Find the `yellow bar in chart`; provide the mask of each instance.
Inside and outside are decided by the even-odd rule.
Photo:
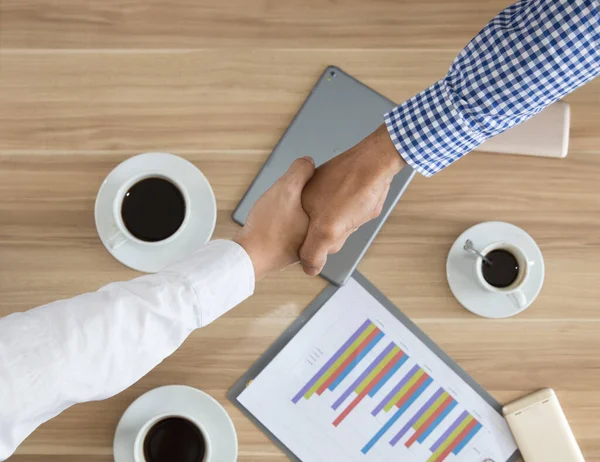
[[[383,411],[387,412],[401,399],[420,378],[424,375],[424,371],[420,368],[411,378],[385,406]]]
[[[445,452],[448,447],[469,424],[469,423],[475,419],[469,414],[457,427],[446,439],[437,449],[428,460],[427,462],[436,462],[440,455]]]
[[[371,324],[348,348],[329,368],[319,379],[306,393],[304,396],[306,399],[310,398],[333,373],[360,345],[376,328],[375,324]]]
[[[433,404],[417,421],[413,426],[414,430],[418,430],[441,405],[449,395],[445,390],[440,396]]]
[[[360,394],[371,382],[388,364],[392,359],[400,350],[396,345],[362,382],[358,386],[355,390],[356,394]]]

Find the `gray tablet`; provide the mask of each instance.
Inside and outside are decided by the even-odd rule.
[[[295,159],[307,155],[313,156],[317,167],[355,145],[372,132],[382,123],[384,114],[394,107],[395,103],[379,94],[336,67],[330,66],[322,74],[306,100],[233,213],[233,219],[240,224],[244,223],[253,204],[288,168]],[[349,237],[342,249],[337,254],[329,256],[327,263],[321,275],[333,284],[343,285],[354,271],[369,246],[415,174],[411,168],[405,167],[394,179],[380,216],[364,225]]]

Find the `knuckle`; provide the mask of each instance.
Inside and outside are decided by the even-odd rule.
[[[337,223],[332,221],[320,223],[316,225],[316,234],[319,239],[327,243],[330,243],[338,239],[341,234],[340,231],[340,227]]]

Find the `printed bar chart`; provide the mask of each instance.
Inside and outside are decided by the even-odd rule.
[[[514,462],[516,446],[506,423],[496,408],[497,403],[482,390],[450,359],[441,357],[435,346],[415,328],[399,317],[396,308],[385,306],[357,282],[351,279],[347,285],[341,288],[306,321],[274,358],[267,354],[267,365],[249,383],[245,378],[235,387],[244,387],[237,399],[255,418],[300,460],[307,462],[471,462],[493,459],[497,462]]]
[[[409,431],[411,427],[416,427],[418,420],[432,409],[434,409],[438,401],[445,393],[443,389],[439,388],[436,392],[419,410],[408,422],[396,435],[389,443],[393,446]]]
[[[475,435],[482,427],[481,423],[477,423],[471,430],[455,448],[453,449],[452,453],[456,455],[458,455],[463,448],[470,442]]]
[[[348,357],[351,357],[354,353],[372,334],[377,332],[376,327],[371,323],[358,337],[336,360],[330,367],[316,382],[307,392],[305,396],[307,400],[338,370]]]
[[[355,350],[351,352],[345,360],[339,365],[317,390],[317,394],[320,395],[336,381],[347,369],[352,370],[360,361],[365,354],[369,352],[372,348],[384,335],[377,329],[373,329],[370,333],[358,346]]]
[[[417,439],[418,444],[423,444],[424,442],[430,435],[453,410],[457,406],[457,402],[451,398],[447,399],[447,400],[448,404],[444,409],[441,405],[439,410],[438,408],[439,413],[431,422],[429,425]],[[428,425],[426,423],[422,428]]]
[[[426,449],[432,454],[426,462],[441,462],[451,454],[458,455],[483,426],[465,410],[456,418],[446,421],[447,417],[454,411],[458,403],[443,387],[430,388],[434,380],[417,364],[401,368],[411,358],[393,342],[381,343],[386,335],[370,320],[366,320],[332,355],[325,363],[297,393],[291,400],[295,405],[303,398],[308,400],[315,395],[320,396],[327,390],[334,392],[341,384],[346,383],[342,392],[332,398],[331,409],[339,412],[332,423],[333,427],[339,427],[367,396],[373,398],[388,384],[385,395],[370,412],[373,417],[390,415],[378,431],[362,448],[362,453],[367,454],[389,432],[394,436],[387,443],[393,448],[402,440],[403,446],[409,449],[416,444],[423,445],[433,432],[441,425],[448,425],[444,432]],[[412,407],[423,393],[431,393],[423,404]],[[394,425],[402,418],[400,430]],[[353,371],[352,380],[344,381]],[[368,357],[372,359],[363,362]]]
[[[456,450],[460,446],[462,447],[456,451],[456,455],[468,442],[467,438],[470,440],[481,426],[468,412],[464,411],[451,425],[434,444],[430,449],[433,453],[427,462],[441,462],[452,452]]]
[[[445,391],[419,419],[413,426],[415,433],[409,438],[405,444],[406,447],[409,447],[416,442],[421,435],[427,430],[429,426],[448,405],[453,401]]]
[[[298,393],[292,400],[296,404],[303,396],[308,400],[321,385],[333,372],[338,361],[341,363],[359,346],[355,343],[360,341],[369,335],[364,333],[369,329],[369,333],[376,328],[370,320],[366,320],[358,329],[337,351],[327,362]]]
[[[334,420],[333,425],[337,427],[348,415],[362,400],[383,378],[401,359],[404,354],[395,346],[391,344],[393,347],[385,357],[363,381],[357,388],[353,390],[358,395],[338,417]]]
[[[379,334],[368,344],[366,348],[358,354],[354,360],[350,362],[347,366],[331,384],[329,387],[329,391],[334,391],[337,387],[354,369],[360,362],[378,343],[384,336],[383,332],[379,332]]]
[[[423,372],[418,365],[415,365],[386,396],[372,412],[375,417],[382,409],[387,412],[394,406],[394,399],[405,395],[409,388],[422,376]]]
[[[406,411],[430,385],[433,381],[430,377],[421,370],[412,376],[416,379],[408,389],[403,393],[399,399],[390,401],[392,402],[390,409],[395,406],[397,409],[386,423],[371,439],[362,449],[363,454],[367,454],[372,448],[390,429],[402,416]],[[413,378],[405,385],[409,385]]]
[[[441,445],[445,443],[462,423],[465,420],[469,417],[468,411],[463,411],[461,414],[448,428],[438,439],[433,445],[430,449],[435,453],[439,449]]]
[[[401,360],[397,362],[383,378],[379,382],[369,393],[369,397],[374,397],[377,392],[385,385],[407,360],[408,356],[404,354],[401,359]]]
[[[346,399],[354,392],[358,393],[357,390],[372,372],[385,361],[387,357],[396,346],[391,342],[370,364],[350,386],[344,391],[332,405],[332,409],[337,410]]]

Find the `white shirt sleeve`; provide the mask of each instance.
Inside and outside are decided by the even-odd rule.
[[[76,403],[106,399],[122,391],[142,377],[178,348],[192,331],[213,321],[252,294],[254,289],[254,270],[250,258],[239,245],[231,241],[212,241],[184,261],[153,275],[144,276],[130,281],[110,284],[95,292],[56,302],[21,313],[14,313],[0,320],[0,461],[8,458],[22,441],[40,425]]]

